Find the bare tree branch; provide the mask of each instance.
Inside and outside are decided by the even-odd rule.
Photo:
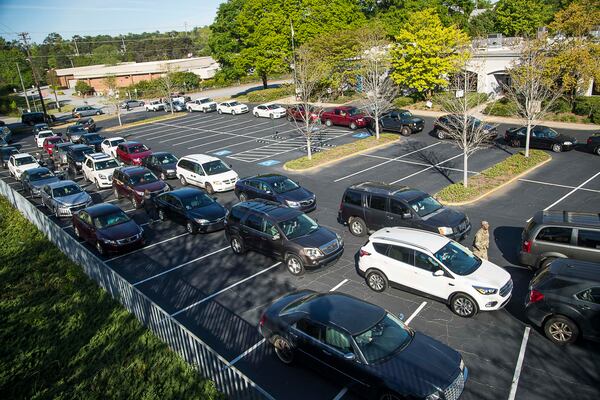
[[[163,64],[162,69],[166,72],[161,77],[159,81],[160,82],[159,86],[161,90],[168,100],[171,114],[175,113],[174,112],[173,103],[172,93],[173,94],[175,90],[179,89],[175,84],[172,78],[174,72],[176,72],[170,64]]]
[[[120,126],[122,126],[121,116],[120,101],[121,103],[120,96],[120,91],[117,85],[117,81],[116,76],[112,75],[108,76],[104,79],[104,83],[107,88],[106,102],[110,105],[115,107],[118,120]]]

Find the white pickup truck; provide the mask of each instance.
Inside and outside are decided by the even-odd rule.
[[[201,111],[205,113],[211,111],[216,111],[217,107],[217,103],[210,98],[206,97],[201,98],[197,98],[196,100],[186,103],[186,109],[190,112],[197,111]]]

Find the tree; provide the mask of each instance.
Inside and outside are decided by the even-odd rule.
[[[411,14],[406,26],[396,37],[396,45],[391,51],[393,71],[391,77],[399,86],[415,90],[430,98],[434,89],[446,87],[448,83],[446,76],[455,71],[463,53],[456,50],[465,47],[468,42],[468,36],[455,26],[444,27],[434,10],[429,9]]]
[[[225,76],[227,80],[235,79],[244,75],[244,71],[237,66],[236,59],[242,47],[238,17],[246,0],[229,0],[220,4],[213,23],[210,27],[212,33],[208,40],[208,44],[212,57],[219,62],[221,69],[218,74]]]
[[[199,87],[200,83],[200,78],[195,74],[191,72],[180,71],[176,72],[173,72],[171,78],[175,87],[183,89],[187,91],[194,89]]]
[[[121,114],[120,101],[120,90],[117,84],[117,79],[115,75],[111,75],[104,78],[103,82],[107,89],[106,99],[107,103],[115,108],[119,124],[119,126],[122,126]]]
[[[475,16],[470,19],[468,25],[467,30],[471,37],[487,37],[488,34],[496,32],[496,15],[494,9],[489,9]]]
[[[511,36],[525,35],[530,37],[536,33],[538,28],[543,26],[552,18],[552,8],[540,0],[499,0],[496,5],[495,11],[496,15],[496,26],[504,35]]]
[[[90,94],[94,92],[94,88],[84,81],[80,80],[78,80],[75,85],[75,90],[85,96],[85,95]]]
[[[171,114],[174,114],[173,101],[172,96],[176,90],[179,90],[179,87],[176,82],[175,77],[178,72],[174,70],[171,64],[165,64],[161,67],[165,72],[158,81],[158,86],[160,90],[169,102],[170,110]]]
[[[508,71],[511,84],[504,86],[505,96],[515,103],[518,115],[527,126],[526,135],[525,157],[529,157],[529,149],[531,128],[535,126],[535,122],[543,117],[557,99],[562,95],[562,90],[554,86],[554,81],[547,67],[548,50],[545,41],[529,40],[524,43],[521,55],[516,65]]]

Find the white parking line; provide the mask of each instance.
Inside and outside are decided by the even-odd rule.
[[[553,207],[561,202],[565,199],[570,196],[574,193],[579,190],[585,185],[595,178],[600,175],[600,171],[579,185],[562,197],[543,210],[544,211],[545,211]]]
[[[345,387],[343,388],[342,388],[340,392],[335,396],[333,400],[339,400],[345,395],[349,388]]]
[[[460,157],[464,156],[463,155],[462,153],[455,156],[449,158],[436,164],[430,166],[407,176],[392,182],[390,184],[394,184],[422,173],[439,166],[443,164],[459,157]]]
[[[408,325],[416,316],[425,306],[428,303],[425,301],[421,303],[421,304],[413,313],[405,322],[406,325]]]
[[[277,262],[269,267],[262,270],[229,286],[214,293],[176,312],[170,315],[172,317],[184,312],[198,305],[210,300],[215,297],[253,278],[271,270],[279,266],[282,262]]]
[[[361,170],[334,180],[334,182],[338,182],[345,179],[352,177],[365,172],[379,167],[390,163],[394,161],[405,157],[410,155],[438,145],[443,142],[437,142],[417,150],[415,150],[403,155],[383,162],[367,168]]]
[[[246,143],[253,142],[260,139],[261,140],[267,141],[271,140],[275,142],[275,139],[266,139],[274,136],[271,134],[257,137],[251,136],[254,134],[271,129],[271,126],[263,129],[257,130],[245,135],[237,135],[237,137],[247,137],[252,139],[237,143],[217,149],[210,150],[207,152],[211,152],[222,149],[237,146]],[[189,147],[189,149],[192,149],[205,146],[223,141],[235,139],[234,137],[225,138]],[[278,134],[288,133],[296,129],[286,130],[287,131],[278,132]],[[280,127],[284,125],[280,125]]]
[[[266,342],[266,339],[263,338],[263,339],[232,360],[228,363],[229,364],[222,369],[224,370],[229,368],[232,366],[247,355]]]
[[[516,395],[520,375],[527,344],[530,331],[530,327],[526,325],[521,345],[515,370],[512,381],[511,389],[509,395],[508,400],[514,400]]]
[[[519,179],[519,181],[530,183],[540,184],[542,185],[558,187],[571,189],[575,189],[577,187],[571,186],[558,184],[546,182],[532,180],[524,179]],[[596,193],[600,193],[600,190],[589,189],[585,188],[580,188],[577,190],[584,191],[592,192]]]
[[[402,163],[417,165],[422,166],[431,166],[431,164],[421,162],[405,160],[400,160],[392,159],[388,157],[379,156],[367,154],[362,154],[362,156],[372,158],[384,159],[396,161]],[[462,173],[464,169],[447,167],[446,170],[457,171]],[[468,173],[473,174],[478,174],[481,172],[473,171],[469,170]]]
[[[190,234],[187,231],[186,233],[178,235],[150,245],[140,248],[131,252],[120,255],[107,260],[105,261],[108,262],[113,261],[139,252],[156,246],[173,240]]]
[[[344,280],[335,286],[331,289],[330,288],[330,292],[334,291],[338,289],[343,285],[349,281],[349,279],[344,279]]]
[[[230,246],[225,247],[189,261],[152,276],[139,281],[133,284],[133,286],[136,286],[166,274],[198,261],[202,260],[211,256],[217,254],[230,248]]]

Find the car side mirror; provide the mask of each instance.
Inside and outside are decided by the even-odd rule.
[[[272,240],[275,241],[281,239],[280,233],[279,235],[278,233],[272,236]]]
[[[356,359],[356,357],[354,353],[348,353],[344,354],[344,359],[347,361],[355,361]]]
[[[412,214],[410,212],[406,212],[402,214],[401,218],[404,219],[410,219],[412,218]]]
[[[405,317],[406,316],[402,313],[400,313],[396,316],[402,321],[404,321]]]
[[[444,276],[444,271],[440,269],[437,270],[433,272],[433,276],[440,277],[440,276]]]

